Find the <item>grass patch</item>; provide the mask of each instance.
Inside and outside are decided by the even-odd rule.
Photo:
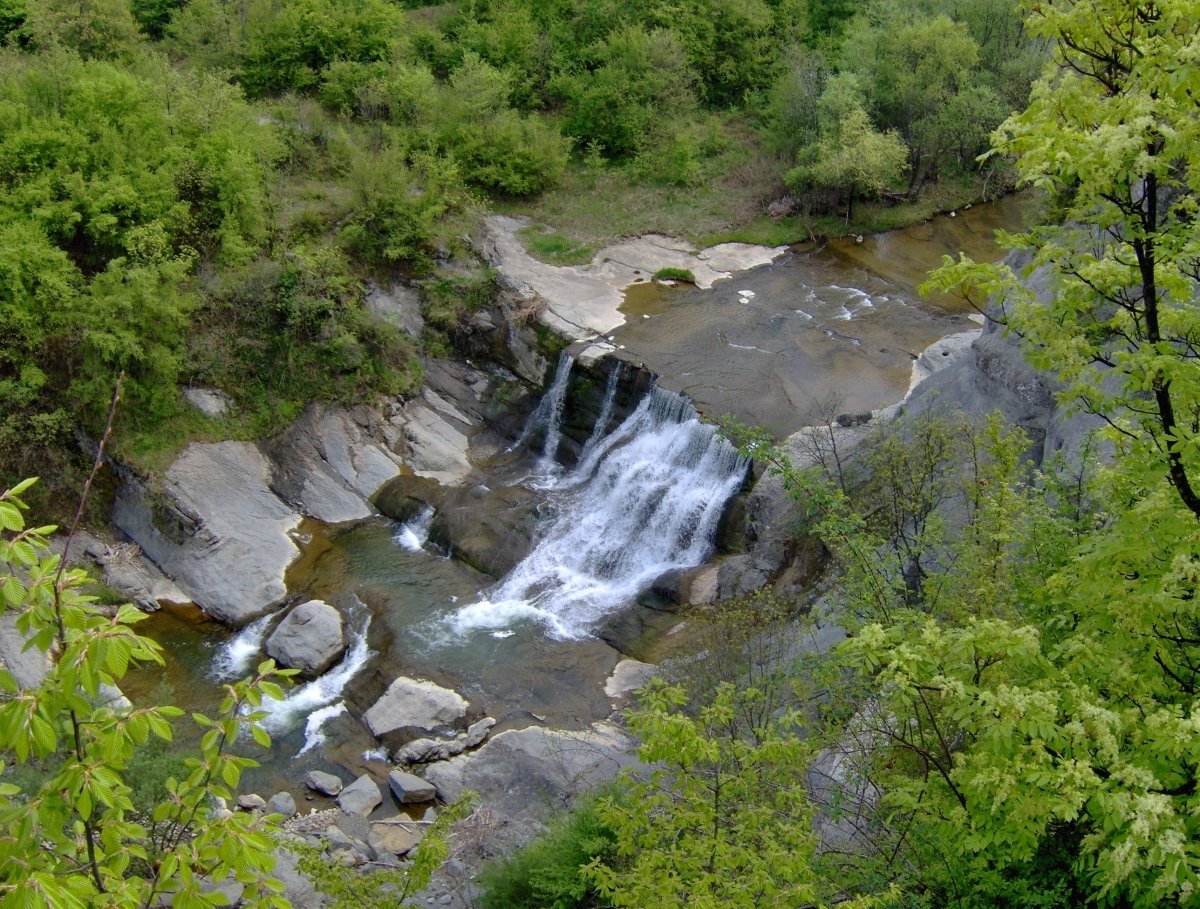
[[[518,236],[528,253],[538,259],[548,264],[560,266],[587,264],[591,259],[595,250],[591,245],[577,242],[565,235],[545,227],[531,226],[518,230]]]
[[[552,819],[547,832],[509,856],[486,867],[480,876],[483,909],[581,909],[608,905],[581,874],[582,869],[597,857],[607,858],[612,855],[615,837],[611,830],[603,824],[595,810],[596,795],[578,802],[569,812]]]
[[[660,268],[652,277],[657,280],[674,280],[695,283],[695,277],[691,270],[687,269],[672,267]]]

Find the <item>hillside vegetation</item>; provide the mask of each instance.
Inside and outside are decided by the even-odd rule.
[[[954,195],[973,196],[1005,180],[974,162],[992,128],[1022,103],[1042,55],[1015,13],[981,0],[876,0],[864,5],[824,0],[706,0],[697,3],[519,0],[428,6],[373,0],[238,0],[4,0],[0,13],[0,459],[6,481],[37,471],[51,479],[48,489],[77,487],[75,430],[94,433],[119,370],[129,377],[113,450],[136,464],[158,465],[183,441],[200,436],[258,436],[278,429],[314,398],[346,400],[413,391],[420,378],[420,345],[363,309],[365,281],[426,277],[464,250],[464,235],[476,213],[492,205],[532,212],[569,234],[560,244],[577,260],[616,231],[665,230],[709,239],[742,234],[774,241],[803,238],[823,223],[842,230],[856,199],[912,200],[940,181]],[[235,415],[216,424],[192,412],[180,399],[182,384],[216,386],[235,399]],[[450,279],[460,297],[479,299],[488,276]],[[599,217],[587,199],[624,199],[622,219]],[[766,206],[781,199],[779,222],[764,219]]]

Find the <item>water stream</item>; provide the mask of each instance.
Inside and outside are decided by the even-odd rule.
[[[521,620],[537,621],[556,639],[584,637],[600,619],[624,605],[666,571],[699,565],[711,555],[713,537],[727,499],[742,485],[748,463],[710,426],[701,423],[690,402],[678,394],[655,387],[612,435],[604,435],[605,420],[600,420],[576,469],[556,482],[556,513],[535,549],[486,597],[455,612],[451,624],[461,634],[481,629],[504,629]]]
[[[336,606],[346,619],[348,649],[340,664],[267,706],[274,743],[262,769],[247,774],[246,785],[272,791],[292,784],[310,766],[357,774],[370,764],[376,744],[357,718],[390,679],[403,674],[451,686],[470,701],[473,715],[488,713],[504,728],[541,720],[559,727],[582,727],[612,710],[601,684],[621,655],[605,640],[608,624],[633,617],[644,638],[621,637],[621,648],[635,656],[677,619],[636,605],[638,595],[663,573],[706,562],[726,502],[743,484],[748,464],[693,409],[691,400],[712,414],[727,411],[782,432],[795,428],[807,403],[830,388],[844,395],[846,411],[891,402],[904,393],[914,351],[948,332],[974,326],[964,315],[938,301],[921,301],[912,288],[921,254],[928,260],[956,241],[984,259],[972,225],[1015,218],[990,207],[946,226],[799,251],[709,291],[652,286],[630,295],[620,339],[647,366],[668,376],[630,409],[617,409],[622,364],[608,374],[593,429],[570,469],[558,463],[575,362],[566,354],[515,444],[481,469],[480,498],[519,485],[520,499],[538,515],[536,534],[527,555],[497,582],[427,543],[437,515],[428,506],[402,524],[381,517],[338,528],[307,520],[301,530],[310,540],[288,575],[289,605],[316,597]],[[144,671],[131,677],[127,691],[135,701],[158,697],[155,687],[165,680],[188,707],[212,713],[221,697],[220,682],[241,676],[263,658],[262,644],[284,610],[232,634],[193,610],[162,611],[144,625],[171,653],[166,671]],[[881,267],[897,255],[905,260],[886,278]]]

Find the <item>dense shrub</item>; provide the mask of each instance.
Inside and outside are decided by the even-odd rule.
[[[579,803],[569,812],[553,820],[547,832],[510,856],[488,867],[479,878],[483,891],[483,909],[577,909],[607,905],[596,893],[592,885],[581,872],[583,868],[597,858],[608,858],[612,853],[616,838],[611,829],[600,820],[593,798]]]

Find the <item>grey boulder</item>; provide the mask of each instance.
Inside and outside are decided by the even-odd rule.
[[[337,610],[320,600],[310,600],[294,608],[267,639],[265,647],[267,653],[283,666],[299,669],[305,674],[317,675],[331,667],[345,652],[342,617]]]
[[[427,732],[452,724],[466,716],[468,704],[459,694],[428,681],[421,681],[400,677],[395,680],[378,700],[365,713],[363,718],[373,734],[378,737],[399,729],[415,729]]]
[[[340,778],[332,774],[318,770],[313,770],[308,772],[304,780],[306,787],[318,793],[328,796],[337,796],[342,790],[344,785]]]
[[[367,775],[362,775],[351,784],[343,789],[337,798],[337,805],[348,814],[363,817],[367,816],[378,806],[382,803],[383,797],[378,785]]]
[[[272,814],[279,814],[283,815],[285,819],[294,816],[296,812],[296,804],[294,798],[290,793],[281,791],[273,795],[266,803],[266,812]]]
[[[411,773],[396,770],[389,773],[389,786],[396,800],[402,804],[412,804],[432,801],[436,796],[436,790],[433,785]]]

